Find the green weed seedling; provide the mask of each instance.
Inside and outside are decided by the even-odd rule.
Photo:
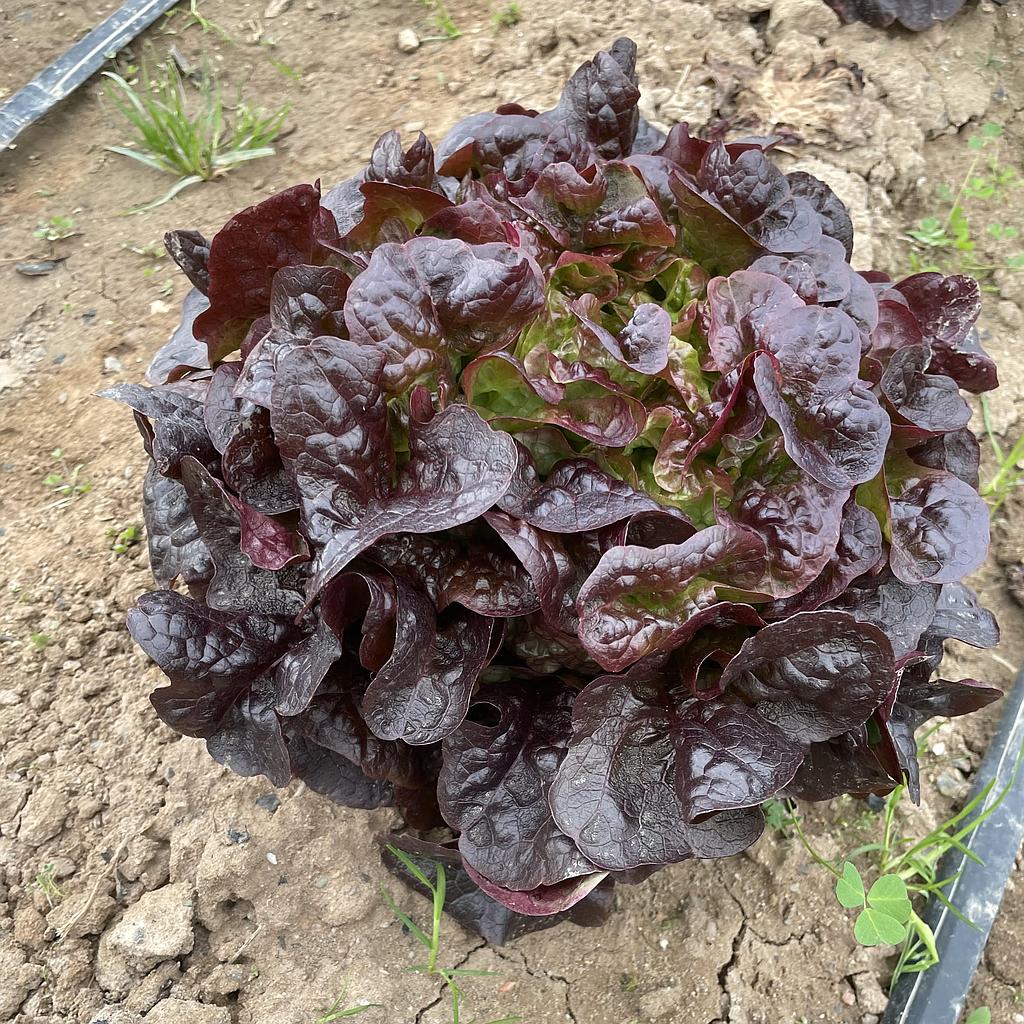
[[[434,863],[435,877],[432,882],[409,856],[402,851],[390,845],[386,849],[400,861],[409,873],[426,888],[432,898],[432,921],[429,935],[414,922],[408,914],[398,907],[390,893],[382,887],[382,897],[397,919],[424,948],[427,952],[427,961],[407,969],[411,972],[441,978],[451,998],[452,1024],[484,1024],[484,1022],[461,1022],[461,1011],[464,994],[456,980],[467,977],[495,976],[495,972],[461,968],[443,968],[438,966],[441,925],[446,892],[446,876],[444,866],[440,863]],[[486,1022],[486,1024],[516,1024],[524,1019],[518,1016],[508,1016]]]
[[[199,9],[199,0],[190,0],[187,10],[172,9],[165,16],[168,22],[179,14],[184,20],[183,30],[194,26],[199,28],[204,35],[212,33],[220,37],[225,43],[233,44],[233,38],[220,24],[205,16]],[[164,31],[176,34],[169,28],[165,28]]]
[[[978,242],[970,217],[982,215],[991,205],[1003,199],[1010,190],[1020,188],[1024,182],[1016,170],[1001,161],[998,149],[1004,128],[996,122],[982,124],[979,132],[968,140],[968,150],[973,154],[964,177],[956,189],[944,184],[937,191],[937,197],[945,206],[945,213],[926,216],[906,235],[915,247],[909,256],[913,273],[931,271],[949,273],[963,273],[982,278],[999,269],[1024,270],[1024,252],[1018,252],[994,263],[985,261],[977,254]],[[1009,245],[1019,238],[1020,228],[996,220],[986,223],[985,232],[997,245]]]
[[[493,13],[491,21],[496,28],[511,28],[520,23],[523,17],[520,5],[514,0]]]
[[[432,23],[441,35],[425,37],[423,42],[452,40],[460,37],[462,33],[455,23],[446,5],[443,0],[420,0],[422,6],[432,13]]]
[[[186,90],[186,82],[174,61],[169,59],[154,73],[143,60],[137,87],[115,72],[103,72],[109,82],[107,93],[111,101],[137,132],[132,146],[114,146],[107,149],[177,179],[164,196],[130,212],[142,212],[167,202],[192,185],[219,177],[245,162],[273,155],[272,142],[280,133],[290,108],[285,106],[269,114],[240,102],[228,110],[212,70],[208,67],[200,74],[193,94]]]
[[[63,900],[65,894],[59,887],[54,879],[55,869],[53,863],[45,863],[35,878],[34,885],[42,892],[51,910]]]
[[[82,477],[83,463],[78,463],[71,467],[66,459],[62,448],[56,448],[51,453],[51,457],[58,467],[44,477],[43,484],[53,489],[60,497],[48,507],[61,508],[68,506],[77,498],[90,492],[93,486],[91,482]]]
[[[375,1008],[379,1008],[381,1004],[366,1003],[354,1005],[343,1009],[342,1005],[346,1000],[346,989],[333,1003],[315,1022],[315,1024],[331,1024],[336,1021],[359,1016]]]
[[[41,632],[32,632],[29,638],[30,643],[34,650],[41,651],[48,647],[52,641],[50,637],[46,634]]]
[[[940,877],[939,864],[944,854],[955,849],[976,863],[982,863],[965,841],[1000,805],[1014,783],[1024,755],[1022,745],[1009,781],[999,793],[993,793],[994,779],[956,813],[921,838],[901,834],[896,814],[907,788],[899,784],[886,799],[882,814],[882,835],[878,841],[861,845],[835,863],[821,856],[808,841],[795,803],[787,800],[784,827],[792,830],[814,862],[835,876],[835,895],[841,907],[858,911],[854,924],[854,937],[861,946],[898,946],[898,958],[892,980],[893,985],[905,974],[920,973],[940,962],[932,930],[914,909],[914,899],[936,898],[960,920],[970,923],[944,892],[960,876]],[[866,888],[861,868],[854,862],[865,859],[876,879]],[[928,739],[926,734],[919,742],[919,748]]]
[[[1020,436],[1009,451],[1005,450],[999,441],[991,423],[990,406],[987,396],[980,397],[984,429],[996,459],[997,467],[992,477],[981,485],[980,494],[989,502],[991,514],[995,513],[1010,495],[1024,480],[1024,470],[1019,466],[1024,457],[1024,433]]]
[[[36,229],[33,233],[34,237],[48,242],[53,243],[67,239],[78,234],[75,230],[75,222],[70,216],[62,215],[55,215],[47,220],[39,222]]]
[[[983,1006],[977,1008],[970,1013],[965,1020],[964,1024],[991,1024],[992,1019],[991,1012],[987,1006]]]
[[[138,542],[140,531],[138,526],[131,524],[119,529],[115,527],[111,527],[106,530],[106,537],[113,541],[111,548],[115,555],[122,555]]]

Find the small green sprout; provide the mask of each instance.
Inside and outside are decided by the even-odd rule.
[[[507,3],[498,10],[494,12],[491,19],[493,24],[496,28],[510,28],[520,23],[523,16],[519,3],[512,0],[512,2]]]
[[[62,215],[55,215],[46,220],[39,222],[36,229],[33,233],[34,237],[52,243],[64,240],[78,234],[75,230],[75,223],[72,217]]]
[[[432,37],[426,37],[423,41],[441,41],[452,40],[460,37],[462,33],[455,23],[448,9],[443,0],[420,0],[422,6],[432,13],[432,22],[441,35]]]
[[[122,555],[138,542],[140,531],[139,527],[134,524],[130,524],[120,529],[116,527],[111,527],[106,530],[106,537],[112,540],[112,551],[117,555]]]
[[[461,968],[442,968],[437,965],[440,943],[441,924],[446,893],[446,874],[443,864],[434,862],[434,881],[430,879],[407,854],[388,844],[387,849],[428,892],[432,901],[432,921],[429,935],[422,929],[397,905],[389,892],[382,887],[382,897],[397,919],[427,951],[427,961],[407,969],[411,972],[439,977],[447,988],[451,1001],[452,1024],[460,1024],[460,1015],[464,993],[455,980],[465,977],[493,976],[496,972]],[[487,1024],[516,1024],[524,1019],[518,1016],[508,1016],[487,1022]]]
[[[51,637],[42,632],[34,632],[30,634],[30,642],[34,650],[41,651],[48,647],[52,641]]]
[[[55,881],[55,866],[51,863],[45,863],[35,878],[34,884],[43,894],[50,908],[54,908],[63,899],[65,895]]]
[[[57,464],[57,468],[44,477],[43,484],[53,489],[60,497],[50,506],[62,508],[72,503],[76,498],[90,492],[94,485],[80,475],[84,464],[80,463],[70,466],[66,459],[63,449],[58,447],[51,452],[51,457]]]

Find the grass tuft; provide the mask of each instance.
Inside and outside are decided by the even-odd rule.
[[[106,72],[108,98],[137,132],[131,146],[107,147],[110,151],[129,158],[159,172],[175,176],[178,180],[163,197],[132,212],[140,212],[165,203],[189,186],[221,176],[243,163],[274,154],[271,144],[280,133],[290,108],[285,106],[270,114],[240,102],[232,109],[227,108],[212,70],[208,67],[199,74],[193,91],[173,60],[168,60],[153,73],[145,60],[140,64],[138,84],[133,86],[117,72]]]

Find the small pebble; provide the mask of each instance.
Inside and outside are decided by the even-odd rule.
[[[956,796],[960,789],[961,783],[960,779],[949,772],[941,772],[936,779],[936,787],[941,795],[948,797],[952,797]]]
[[[667,950],[669,943],[668,939],[663,937],[664,938],[659,939],[658,945],[661,950]]]
[[[268,793],[256,799],[255,805],[266,811],[270,814],[274,814],[280,806],[280,800],[274,793]]]
[[[230,828],[227,831],[228,838],[231,843],[242,846],[248,843],[251,837],[247,830],[243,829],[238,830]]]
[[[946,744],[942,741],[938,741],[932,745],[932,753],[938,756],[943,756],[946,752]]]
[[[399,31],[397,38],[397,47],[401,53],[411,54],[416,51],[420,45],[420,41],[415,31],[410,28],[406,28]]]
[[[318,875],[313,881],[314,888],[325,889],[329,883],[328,877],[324,875]]]
[[[267,861],[272,865],[278,865],[278,860],[277,855],[271,852],[267,852],[266,857]]]

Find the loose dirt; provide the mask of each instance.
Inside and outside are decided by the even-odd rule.
[[[237,779],[158,722],[146,699],[159,677],[123,631],[124,612],[150,583],[144,542],[117,556],[110,535],[139,522],[144,453],[129,416],[93,395],[115,381],[140,379],[149,357],[173,326],[187,285],[156,248],[166,228],[216,229],[231,213],[286,185],[319,177],[329,184],[354,171],[387,127],[438,136],[461,115],[511,100],[549,106],[574,66],[622,33],[639,42],[645,115],[658,123],[729,121],[737,134],[788,129],[800,140],[782,148],[781,160],[825,177],[850,204],[859,233],[856,264],[907,273],[907,227],[937,210],[936,186],[959,182],[970,160],[965,140],[984,121],[1004,125],[1001,159],[1020,171],[1024,130],[1024,16],[1019,5],[970,4],[950,23],[921,36],[840,25],[822,0],[636,0],[520,1],[520,24],[499,30],[480,0],[449,0],[461,38],[438,42],[429,11],[413,0],[206,2],[199,7],[231,40],[176,15],[150,30],[121,64],[177,47],[189,60],[207,54],[230,95],[266,107],[291,102],[290,127],[276,154],[138,217],[123,211],[161,195],[170,181],[105,150],[128,136],[94,80],[0,156],[0,746],[0,1021],[178,1024],[315,1024],[340,995],[339,1009],[367,1002],[366,1024],[439,1024],[452,1018],[438,982],[406,972],[419,951],[381,900],[382,883],[422,922],[429,908],[383,873],[370,837],[393,817],[338,808],[298,785],[274,794],[265,782]],[[850,918],[832,899],[830,880],[791,839],[767,837],[747,855],[723,863],[682,865],[619,893],[614,915],[599,933],[561,925],[495,950],[447,921],[441,962],[496,973],[466,980],[465,1021],[517,1015],[530,1024],[769,1024],[878,1022],[892,959],[854,946]],[[1024,500],[1012,497],[996,516],[992,558],[974,583],[1002,621],[1005,640],[996,652],[950,650],[944,671],[1009,685],[1024,654],[1024,613],[1007,588],[1022,596]],[[12,92],[117,3],[11,0],[0,11],[0,96]],[[1024,272],[990,275],[983,329],[1005,384],[991,402],[992,423],[1006,443],[1024,430]],[[926,829],[963,798],[998,713],[997,707],[967,723],[940,727],[924,760],[925,807],[909,814],[909,828]],[[968,1005],[988,1004],[998,1022],[1024,1021],[1024,883],[1016,872]],[[808,820],[824,852],[834,855],[877,826],[863,805],[841,801]],[[92,489],[62,508],[43,478],[78,466]],[[998,204],[998,220],[1024,231],[1024,190],[1008,189]],[[33,237],[39,220],[71,216],[76,235],[52,245]],[[13,264],[32,256],[65,258],[47,277],[21,277]],[[415,53],[399,53],[396,33],[409,26],[424,40]],[[983,260],[1007,257],[979,224]]]

